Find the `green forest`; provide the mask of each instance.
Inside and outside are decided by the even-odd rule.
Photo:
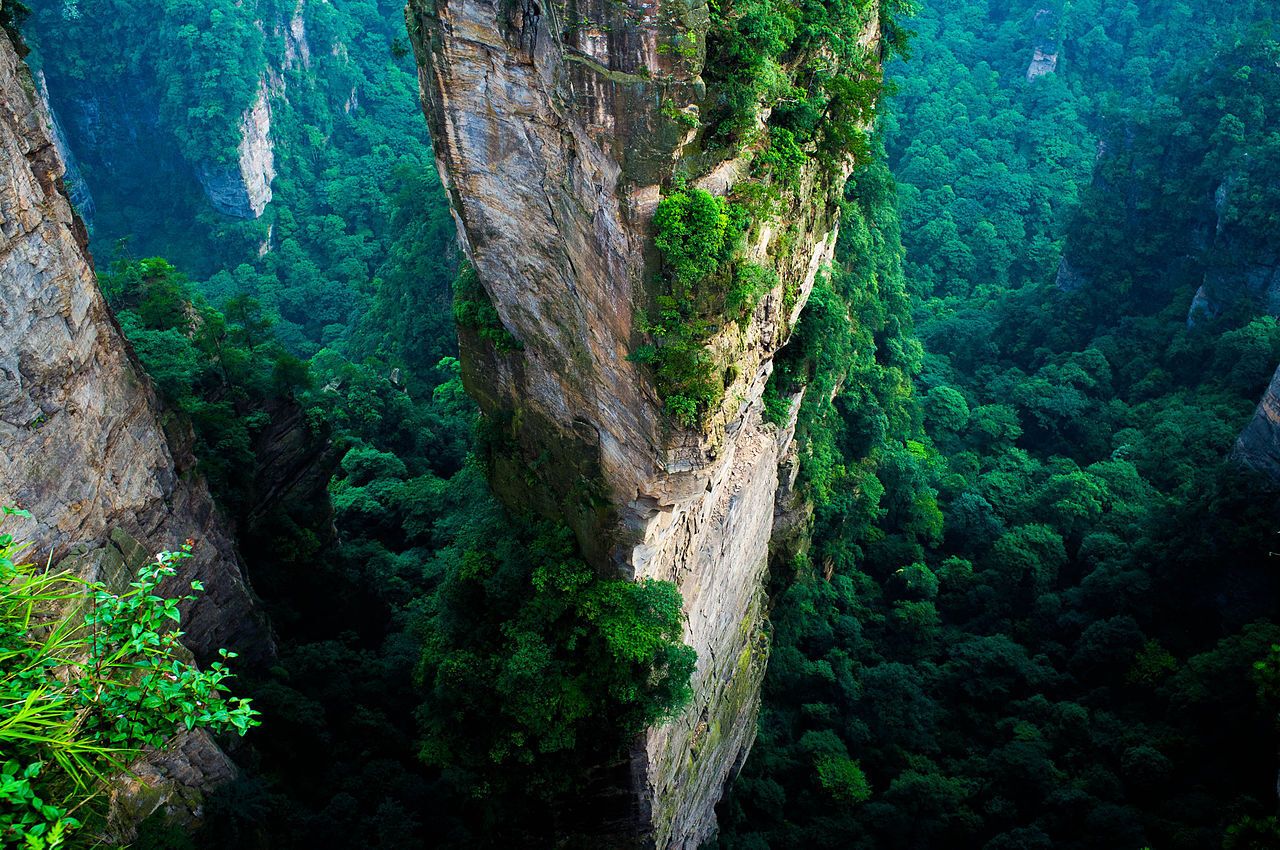
[[[948,848],[990,850],[1263,850],[1280,847],[1276,784],[1280,721],[1280,470],[1242,462],[1238,444],[1280,363],[1280,15],[1271,0],[719,0],[708,5],[706,103],[688,119],[702,155],[743,150],[755,194],[720,197],[678,174],[654,202],[651,242],[636,252],[661,271],[623,359],[650,371],[665,433],[706,424],[735,384],[707,347],[724,324],[744,327],[775,298],[788,315],[801,293],[749,252],[769,210],[800,190],[838,198],[839,236],[773,366],[760,401],[767,428],[794,428],[803,533],[771,541],[767,574],[769,656],[752,750],[727,782],[705,850]],[[280,648],[270,663],[223,666],[183,663],[163,714],[114,733],[131,750],[162,743],[193,688],[218,701],[202,718],[240,773],[206,798],[199,830],[150,816],[132,847],[182,849],[614,847],[584,825],[630,811],[613,786],[643,731],[670,722],[699,698],[678,577],[601,570],[563,519],[498,499],[488,484],[515,431],[470,397],[458,333],[502,357],[526,356],[487,295],[457,236],[465,186],[444,189],[419,99],[425,82],[400,0],[68,0],[4,1],[0,21],[23,36],[82,180],[99,288],[173,421],[191,429],[199,469],[230,524]],[[44,805],[39,752],[0,737],[0,846],[76,847],[91,834],[73,807]],[[232,218],[209,205],[200,170],[235,164],[243,116],[262,87],[271,92],[272,198],[259,218]],[[171,652],[154,570],[116,604]],[[27,663],[25,597],[0,596],[0,664]],[[40,585],[8,534],[0,536],[0,577],[50,599],[71,589]],[[104,704],[138,672],[150,652],[103,679]],[[885,47],[869,54],[859,40],[874,11]],[[81,770],[104,776],[119,765],[90,749]],[[2,669],[6,703],[35,685]],[[538,2],[493,4],[535,20]],[[129,622],[111,626],[114,643],[130,647]],[[90,713],[105,731],[111,704]],[[690,58],[663,44],[662,61]]]
[[[846,256],[881,257],[880,266],[849,270],[878,312],[897,291],[896,322],[874,315],[856,323],[879,333],[875,371],[896,367],[912,379],[910,399],[863,378],[818,424],[808,475],[819,511],[812,552],[775,573],[775,641],[758,744],[723,808],[726,847],[1249,847],[1280,847],[1271,785],[1276,704],[1270,673],[1276,649],[1273,484],[1226,459],[1270,377],[1280,338],[1275,320],[1244,283],[1244,270],[1276,243],[1277,42],[1264,4],[1072,3],[1046,11],[1034,5],[938,1],[913,17],[913,56],[891,71],[897,91],[883,129],[889,169],[897,180],[897,218],[879,229],[902,244],[846,243]],[[1187,323],[1200,281],[1221,280],[1220,315]],[[1058,54],[1057,72],[1028,81],[1028,63],[1041,43]],[[1213,201],[1226,176],[1241,172],[1250,185],[1225,211]],[[876,479],[861,504],[824,473]],[[1205,245],[1215,229],[1233,242]],[[833,334],[817,325],[824,348]]]

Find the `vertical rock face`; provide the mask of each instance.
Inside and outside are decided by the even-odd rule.
[[[198,178],[211,205],[223,214],[246,219],[260,217],[272,197],[271,182],[275,179],[274,148],[271,138],[271,111],[267,81],[265,77],[259,82],[258,93],[253,103],[243,114],[240,124],[240,137],[235,161],[226,164],[202,163],[197,168]]]
[[[584,555],[600,569],[676,582],[683,594],[687,641],[698,653],[693,702],[679,717],[648,732],[632,755],[633,819],[616,838],[659,847],[696,848],[715,831],[714,805],[752,743],[768,643],[763,585],[780,468],[791,434],[761,420],[761,398],[776,350],[784,344],[819,271],[834,251],[839,183],[806,171],[798,190],[784,195],[785,213],[752,229],[746,255],[779,273],[780,282],[744,323],[726,321],[707,345],[725,371],[725,400],[698,429],[681,429],[665,415],[649,369],[626,358],[643,340],[636,324],[649,310],[658,263],[651,232],[652,213],[677,167],[692,162],[696,185],[723,196],[748,170],[740,159],[712,160],[687,122],[707,93],[701,76],[708,12],[702,0],[548,2],[520,0],[410,0],[408,14],[434,146],[466,254],[513,345],[497,347],[462,329],[464,378],[495,433],[489,473],[496,492],[510,502],[561,518],[575,530]],[[877,22],[867,21],[866,44],[878,38]]]
[[[311,65],[311,49],[304,16],[305,0],[297,0],[289,18],[276,20],[271,37],[283,44],[283,52],[269,60],[259,80],[255,100],[242,114],[239,125],[239,140],[234,161],[222,164],[206,162],[196,165],[197,176],[211,205],[221,213],[238,218],[253,219],[260,217],[273,197],[271,185],[276,176],[274,143],[271,132],[272,102],[287,97],[287,88],[283,73],[297,67],[309,69]]]
[[[1227,213],[1234,202],[1247,209],[1251,200],[1232,197],[1240,194],[1238,175],[1228,175],[1219,185],[1214,195],[1214,214],[1216,218],[1212,234],[1205,239],[1213,261],[1206,266],[1203,284],[1197,291],[1188,312],[1187,322],[1189,327],[1218,316],[1234,304],[1243,301],[1250,304],[1253,309],[1266,315],[1280,316],[1280,249],[1254,234],[1251,228]]]
[[[51,124],[31,78],[7,37],[0,33],[0,504],[26,507],[34,516],[11,523],[5,530],[34,543],[40,558],[49,555],[93,579],[109,580],[141,550],[173,549],[189,538],[197,540],[196,555],[177,579],[179,591],[197,577],[207,588],[184,620],[189,645],[198,655],[228,645],[259,658],[274,654],[271,635],[256,611],[231,540],[222,525],[188,448],[167,439],[155,393],[127,346],[98,291],[81,222],[73,213],[62,182],[64,168],[54,143]]]
[[[1232,457],[1238,463],[1266,474],[1275,482],[1280,483],[1280,370],[1277,370],[1254,415],[1237,440]]]
[[[54,142],[65,169],[63,179],[69,199],[82,220],[91,228],[94,209],[94,202],[89,187],[82,174],[67,141],[65,133],[50,103],[47,85],[42,72],[37,71],[34,76],[38,92],[50,120]]]
[[[1035,40],[1033,54],[1026,72],[1026,80],[1031,81],[1052,74],[1057,70],[1059,56],[1056,32],[1057,15],[1051,9],[1038,9],[1034,16],[1032,27],[1032,35]]]

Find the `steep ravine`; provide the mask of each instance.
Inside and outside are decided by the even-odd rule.
[[[52,126],[32,78],[7,36],[0,32],[0,504],[25,507],[33,516],[6,521],[5,531],[32,544],[34,556],[122,589],[133,570],[155,552],[196,540],[195,555],[176,578],[171,592],[179,594],[196,578],[207,588],[183,617],[187,644],[198,656],[228,645],[255,659],[274,655],[273,636],[255,605],[232,540],[194,466],[185,426],[167,421],[150,382],[134,358],[98,291],[83,226],[68,201]],[[228,779],[235,770],[204,733],[198,731],[139,771],[139,782],[152,786],[149,792],[131,781],[119,789],[116,810],[120,835],[127,838],[131,823],[163,805],[178,817],[198,801],[198,790]]]
[[[726,321],[708,344],[725,370],[725,399],[698,428],[682,429],[665,413],[649,369],[626,358],[644,340],[636,325],[650,304],[658,263],[650,229],[654,209],[678,168],[711,193],[724,195],[748,172],[745,162],[709,156],[680,113],[695,115],[707,92],[701,76],[708,11],[698,2],[550,4],[411,0],[408,12],[427,116],[465,254],[515,346],[497,347],[464,328],[461,334],[464,378],[496,435],[489,460],[491,482],[502,499],[562,519],[575,530],[583,553],[599,570],[674,581],[683,594],[687,641],[698,653],[693,702],[672,721],[650,729],[631,754],[631,820],[602,827],[598,842],[694,849],[715,832],[714,806],[752,744],[769,641],[763,588],[782,462],[789,461],[792,431],[763,421],[761,398],[774,361],[835,243],[840,181],[806,168],[795,190],[783,190],[784,215],[751,228],[746,253],[753,261],[777,271],[780,281],[742,324]],[[876,20],[867,21],[864,44],[880,37]]]
[[[71,144],[60,143],[73,201],[82,216],[87,216],[90,188],[111,208],[113,195],[128,198],[135,192],[184,192],[198,187],[209,207],[228,217],[247,220],[260,219],[273,197],[272,185],[277,173],[273,112],[287,96],[286,73],[296,65],[306,65],[311,58],[301,1],[293,7],[266,0],[249,4],[252,20],[208,22],[200,6],[179,8],[160,4],[144,12],[158,17],[154,30],[130,35],[149,44],[124,43],[109,63],[66,49],[83,37],[81,20],[101,13],[37,9],[27,30],[35,48],[31,61],[47,101],[55,105],[54,130]],[[224,68],[206,72],[224,75],[220,85],[188,88],[177,98],[174,87],[195,71],[175,60],[185,53],[189,62],[215,62],[214,51],[192,53],[192,43],[177,51],[164,41],[182,20],[192,28],[217,30],[222,52],[235,55],[254,79],[251,89]],[[109,41],[120,37],[118,30],[98,36]],[[116,60],[131,53],[141,58]]]

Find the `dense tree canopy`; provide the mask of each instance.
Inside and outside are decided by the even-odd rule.
[[[758,746],[722,809],[725,847],[1264,847],[1277,843],[1273,781],[1276,702],[1253,684],[1276,630],[1276,579],[1267,559],[1276,502],[1271,484],[1238,470],[1226,457],[1277,362],[1277,325],[1245,281],[1250,267],[1271,262],[1275,202],[1268,192],[1277,76],[1270,11],[1255,3],[1216,4],[1211,10],[1176,2],[1037,4],[933,0],[915,17],[914,57],[892,75],[900,93],[885,128],[896,179],[906,262],[896,269],[892,200],[878,206],[883,247],[844,243],[836,283],[877,255],[887,258],[879,277],[854,274],[861,287],[895,285],[914,294],[915,354],[905,298],[888,325],[860,319],[848,294],[832,309],[819,289],[802,323],[820,343],[806,363],[819,363],[841,328],[887,328],[853,350],[873,357],[866,373],[834,399],[834,419],[807,434],[809,487],[818,509],[811,551],[776,565],[775,643]],[[851,797],[831,793],[829,757],[853,759],[870,792]],[[897,370],[917,389],[889,407],[865,397]],[[1206,281],[1215,308],[1187,325],[1194,293]],[[1028,78],[1035,49],[1057,55],[1056,72]],[[827,469],[857,485],[829,482]],[[838,347],[837,363],[859,362]]]
[[[752,182],[792,188],[806,162],[853,154],[859,167],[844,191],[837,261],[819,280],[765,391],[766,416],[784,423],[798,400],[800,533],[775,540],[771,569],[773,644],[756,747],[720,808],[722,848],[1258,848],[1280,846],[1274,794],[1279,667],[1274,485],[1227,458],[1280,357],[1280,327],[1258,271],[1280,268],[1280,46],[1269,0],[926,0],[909,20],[910,3],[744,1],[712,4],[706,123],[712,145],[753,149]],[[243,682],[265,722],[237,752],[244,776],[210,802],[207,828],[192,839],[149,823],[139,846],[313,848],[356,836],[366,846],[550,846],[571,800],[618,763],[630,734],[683,704],[692,662],[672,585],[601,577],[584,565],[564,528],[500,508],[475,461],[477,411],[462,388],[454,322],[504,351],[518,348],[453,246],[453,225],[431,161],[398,2],[303,3],[38,3],[28,26],[56,108],[147,103],[180,159],[108,153],[72,138],[99,201],[94,240],[109,303],[180,426],[191,423],[202,468],[242,529],[253,579],[281,636],[280,662]],[[634,359],[650,362],[675,420],[690,425],[722,399],[724,381],[705,356],[710,317],[737,319],[778,281],[739,255],[749,198],[720,199],[678,181],[667,187],[654,220],[661,280]],[[189,166],[228,156],[229,134],[269,66],[289,92],[273,102],[276,197],[261,220],[235,223],[209,210]],[[257,514],[262,465],[286,431],[313,453],[321,497]],[[875,5],[896,48],[913,27],[913,57],[889,65],[890,100],[855,40]],[[311,57],[283,68],[283,23],[301,9]]]

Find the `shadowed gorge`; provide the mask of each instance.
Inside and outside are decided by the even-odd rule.
[[[1280,589],[1274,543],[1279,527],[1280,20],[1264,0],[586,0],[0,0],[0,753],[0,846],[284,850],[336,847],[964,850],[1258,850],[1280,846]]]

